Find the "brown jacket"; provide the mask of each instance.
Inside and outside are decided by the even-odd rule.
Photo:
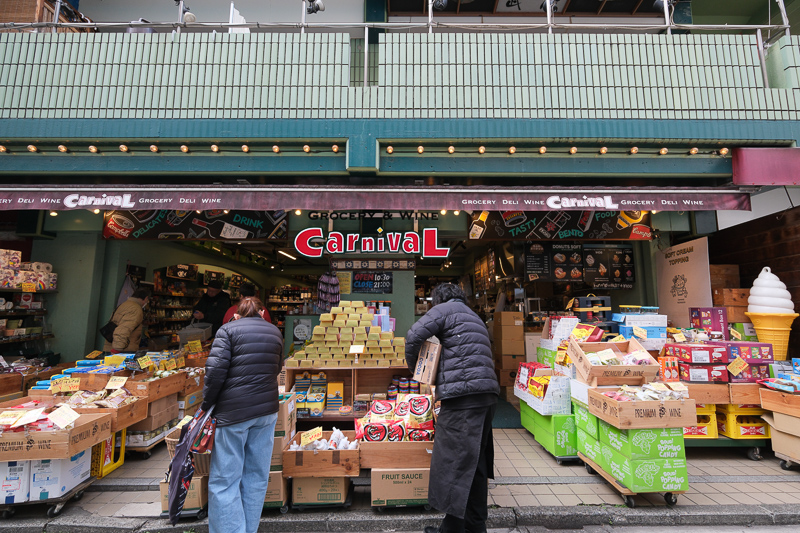
[[[122,352],[133,352],[138,350],[142,333],[142,324],[144,315],[143,310],[143,300],[136,298],[129,298],[117,308],[112,317],[112,321],[117,324],[114,334],[114,339],[113,343],[106,341],[104,347],[104,351],[111,351],[112,348],[117,351]]]

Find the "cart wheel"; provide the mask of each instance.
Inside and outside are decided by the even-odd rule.
[[[280,507],[280,513],[283,514],[287,514],[289,510],[289,506],[287,505],[283,505],[285,506]]]
[[[49,507],[46,514],[50,518],[54,518],[61,514],[61,509],[57,508],[59,507],[55,505],[50,507]]]
[[[207,513],[206,509],[202,509],[197,512],[196,517],[197,520],[202,520],[206,518],[207,517]]]
[[[2,512],[2,518],[5,519],[9,519],[13,517],[15,515],[16,509],[12,507],[12,508],[7,509]]]
[[[585,467],[587,472],[591,475],[597,475],[597,472],[587,463],[585,463]]]
[[[150,451],[145,451],[147,452],[142,452],[142,459],[145,460],[149,459],[152,455],[152,452]]]
[[[763,458],[760,452],[760,448],[758,447],[748,448],[747,454],[748,458],[753,461],[759,461]]]
[[[780,465],[781,469],[786,470],[790,470],[792,466],[789,462],[785,460],[781,460],[780,463]]]
[[[676,495],[672,493],[668,492],[669,493],[664,494],[664,499],[666,503],[668,506],[672,506],[676,505],[678,499]]]
[[[426,503],[423,507],[425,511],[431,511],[432,508],[431,505],[427,504]]]
[[[82,491],[79,491],[73,496],[73,500],[76,501],[80,501],[84,495],[85,491],[81,490]]]
[[[625,505],[629,508],[634,508],[635,506],[635,501],[633,497],[634,496],[626,495],[628,496],[624,496],[624,501]]]
[[[379,513],[383,513],[385,509],[384,507],[380,506],[379,506],[374,509]]]
[[[563,464],[563,460],[558,458],[557,457],[556,462],[558,465],[562,465]]]

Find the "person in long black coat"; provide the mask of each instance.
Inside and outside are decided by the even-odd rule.
[[[424,533],[485,533],[488,514],[488,478],[494,478],[492,422],[500,390],[494,367],[490,340],[486,326],[467,304],[463,291],[453,284],[439,284],[432,292],[433,307],[407,332],[406,349],[406,360],[410,370],[415,368],[421,346],[429,337],[436,336],[442,345],[436,380],[436,398],[442,402],[437,421],[430,475],[428,499],[431,506],[446,514],[439,528],[429,526],[424,528]]]

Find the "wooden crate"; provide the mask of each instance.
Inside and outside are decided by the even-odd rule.
[[[744,323],[752,321],[746,314],[748,307],[747,305],[738,305],[734,306],[724,306],[727,311],[727,317],[728,323]]]
[[[136,401],[117,409],[109,408],[74,408],[75,412],[88,414],[95,413],[103,413],[111,415],[111,433],[115,433],[147,418],[148,404],[146,398],[140,396]]]
[[[294,443],[300,443],[301,434],[297,434],[283,450],[283,477],[348,477],[360,475],[360,450],[293,451],[289,451],[289,444]],[[352,442],[355,438],[355,431],[343,431],[344,435]],[[323,431],[323,438],[327,439],[331,437],[332,431]]]
[[[42,381],[50,379],[53,376],[61,373],[65,368],[70,368],[75,365],[68,363],[63,363],[49,369],[29,374],[23,376],[23,391],[27,391],[36,384],[37,381]]]
[[[130,372],[125,370],[121,370],[112,374],[82,373],[74,374],[74,377],[78,377],[81,381],[80,386],[80,390],[91,391],[99,391],[103,390],[112,376],[130,376]]]
[[[125,386],[133,395],[147,397],[149,403],[169,395],[178,393],[182,391],[186,380],[184,373],[177,373],[167,377],[158,379],[153,381],[141,381],[148,378],[149,374],[139,374],[129,379]]]
[[[6,395],[22,391],[23,377],[21,374],[15,373],[5,373],[0,375],[0,395]]]
[[[187,367],[198,367],[205,368],[208,357],[198,357],[196,358],[186,358],[185,363]]]
[[[741,284],[740,279],[739,265],[709,265],[710,277],[712,291],[717,288],[723,288],[740,287]]]
[[[186,377],[183,388],[181,394],[188,395],[198,391],[202,391],[204,387],[204,381],[205,375],[204,373],[200,375],[193,378]]]
[[[654,358],[651,365],[612,365],[608,366],[592,365],[585,354],[600,351],[604,349],[615,348],[625,353],[639,350],[647,352],[638,341],[632,338],[628,341],[616,343],[605,342],[587,343],[580,343],[571,338],[568,347],[567,352],[575,366],[578,380],[593,386],[610,385],[641,385],[654,381],[658,376],[661,367]]]
[[[699,404],[725,404],[730,403],[730,393],[729,384],[721,383],[716,384],[708,383],[683,383],[688,389],[690,399],[694,400]]]
[[[75,421],[73,429],[65,430],[31,432],[27,435],[23,432],[4,432],[0,437],[0,461],[13,461],[23,459],[29,460],[36,459],[67,459],[82,451],[89,449],[94,445],[107,439],[111,434],[111,415],[104,413],[83,414]]]
[[[365,468],[430,468],[434,442],[418,442],[404,441],[402,442],[360,442],[360,467]]]
[[[602,394],[593,388],[588,389],[589,412],[619,429],[630,429],[687,427],[697,425],[697,413],[695,403],[692,399],[663,401],[629,401],[619,402]]]
[[[718,307],[721,306],[747,306],[750,293],[750,289],[738,288],[715,288],[712,295],[713,299],[713,305]],[[729,318],[729,322],[731,322],[730,317]]]
[[[764,387],[757,383],[733,383],[728,384],[729,398],[727,402],[715,402],[718,403],[724,403],[738,405],[756,405],[761,404],[760,390],[764,390]]]
[[[767,410],[796,417],[800,417],[800,395],[795,395],[778,391],[762,388],[760,391],[761,403],[762,407]]]

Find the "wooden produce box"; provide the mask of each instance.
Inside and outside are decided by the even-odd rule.
[[[761,404],[761,397],[759,393],[760,391],[766,389],[758,383],[732,383],[728,384],[729,396],[727,401],[715,403],[724,403],[736,405],[756,405]]]
[[[20,373],[10,373],[0,374],[0,396],[6,395],[22,391],[23,377]]]
[[[724,383],[715,384],[697,383],[689,383],[687,382],[683,384],[688,388],[689,396],[692,399],[698,404],[727,404],[731,403],[729,385]]]
[[[184,373],[177,373],[166,377],[151,381],[142,381],[150,376],[147,374],[140,374],[129,378],[125,386],[133,395],[146,397],[149,403],[169,395],[178,393],[182,391],[184,387],[186,379]]]
[[[208,357],[199,357],[197,358],[186,358],[185,361],[186,367],[198,367],[205,368]]]
[[[111,436],[111,415],[107,413],[94,413],[90,414],[82,414],[76,421],[73,429],[54,431],[35,431],[28,434],[24,432],[13,432],[7,431],[0,435],[0,461],[10,461],[40,459],[67,459],[84,450],[107,439]]]
[[[736,288],[715,288],[713,291],[713,305],[717,307],[728,306],[747,306],[750,293],[750,289]],[[729,322],[731,321],[729,317]]]
[[[81,381],[80,386],[80,390],[89,391],[99,391],[103,390],[112,376],[129,376],[131,373],[125,370],[121,370],[111,374],[101,374],[93,373],[95,374],[84,373],[74,374],[74,377],[78,377]]]
[[[62,373],[63,370],[72,366],[68,363],[63,363],[51,368],[47,370],[25,375],[23,377],[23,391],[27,391],[36,384],[37,381],[42,381],[50,379],[53,376]]]
[[[633,338],[628,341],[616,343],[605,342],[591,343],[579,343],[571,338],[568,347],[567,352],[575,366],[578,380],[593,386],[608,385],[641,385],[654,381],[658,376],[661,366],[653,359],[651,365],[614,365],[608,366],[592,365],[586,357],[585,352],[592,353],[611,348],[615,348],[624,353],[628,353],[638,350],[648,353],[641,344]]]
[[[301,434],[298,433],[285,447],[283,453],[283,477],[345,477],[360,476],[360,450],[294,451],[289,451],[289,444],[294,443],[300,444]],[[355,438],[355,431],[343,431],[344,435],[352,442]],[[323,431],[323,438],[327,439],[331,437],[332,431]]]
[[[115,433],[147,418],[147,408],[148,406],[147,399],[143,397],[138,397],[137,401],[126,405],[118,409],[110,408],[74,408],[75,411],[82,414],[101,413],[105,413],[111,415],[111,433]]]
[[[621,429],[669,428],[693,426],[697,424],[697,414],[695,402],[691,399],[662,401],[625,401],[619,402],[602,394],[597,390],[590,388],[588,391],[589,409],[591,413],[615,427]]]
[[[760,391],[761,403],[762,407],[766,410],[784,414],[795,417],[800,417],[800,395],[796,395],[769,389],[763,387]]]
[[[187,376],[185,380],[183,388],[181,394],[185,396],[190,395],[196,392],[203,390],[204,386],[204,381],[205,373],[191,378]]]
[[[410,441],[394,442],[365,442],[359,442],[360,454],[360,467],[365,468],[430,468],[432,453],[434,442],[414,442]]]

